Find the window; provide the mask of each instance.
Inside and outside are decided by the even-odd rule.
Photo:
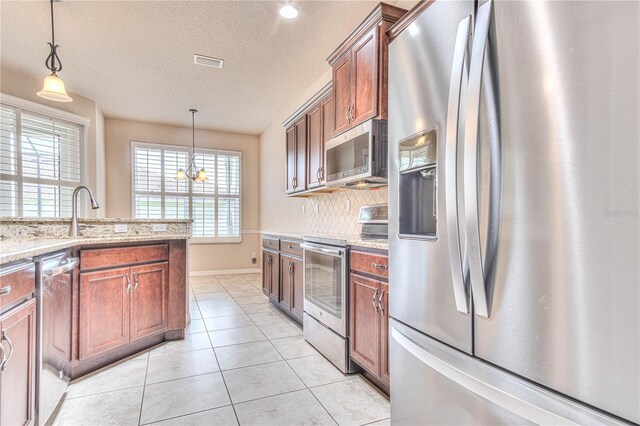
[[[2,103],[0,107],[0,216],[55,217],[71,217],[71,199],[74,188],[80,184],[83,171],[83,144],[84,126]]]
[[[175,179],[176,171],[180,168],[186,169],[190,158],[190,148],[132,142],[133,190],[133,215],[137,218],[182,219],[192,218],[192,236],[207,242],[241,242],[241,152],[196,149],[196,163],[198,167],[204,167],[209,178],[206,182],[197,183],[188,179],[181,181]]]

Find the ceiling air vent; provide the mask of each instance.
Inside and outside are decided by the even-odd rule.
[[[216,68],[223,69],[224,60],[205,56],[197,54],[194,54],[194,64]]]

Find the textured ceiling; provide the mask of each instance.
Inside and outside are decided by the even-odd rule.
[[[190,126],[189,108],[194,107],[201,111],[196,117],[198,127],[254,134],[260,134],[278,114],[328,69],[325,59],[373,8],[377,2],[365,1],[299,1],[295,3],[301,12],[297,19],[287,20],[279,16],[280,1],[87,1],[66,0],[54,4],[58,52],[64,66],[61,75],[69,91],[96,100],[106,116]],[[44,64],[50,39],[49,6],[46,0],[18,1],[1,0],[0,5],[0,66],[43,78],[47,73]],[[194,53],[225,59],[225,66],[222,70],[192,65]],[[391,2],[409,9],[415,2]]]

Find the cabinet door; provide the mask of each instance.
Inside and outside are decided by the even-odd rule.
[[[290,311],[291,307],[291,299],[293,283],[292,262],[292,258],[288,256],[280,254],[280,268],[281,272],[280,277],[281,281],[279,302],[281,307],[285,310]]]
[[[295,132],[296,157],[294,191],[298,192],[306,190],[306,153],[307,129],[307,125],[306,116],[305,116],[294,124]]]
[[[350,125],[351,127],[377,115],[378,62],[377,57],[378,52],[377,39],[377,28],[374,27],[371,31],[355,44],[352,50],[352,59],[353,63],[352,70],[353,75],[352,86],[352,99],[351,103],[353,120]]]
[[[381,297],[379,298],[380,316],[381,325],[380,342],[380,379],[387,384],[390,384],[389,361],[389,288],[388,284],[381,282],[380,287]]]
[[[380,292],[380,282],[352,274],[350,280],[350,344],[351,358],[361,366],[377,376],[379,375],[380,355],[379,349],[380,339],[380,321],[377,303]]]
[[[129,342],[130,293],[132,285],[129,273],[130,268],[117,268],[104,271],[81,273],[80,277],[79,358],[83,359],[118,347]]]
[[[270,252],[263,250],[262,253],[262,290],[265,295],[269,296],[270,292],[270,286],[271,272],[270,272],[272,257],[270,257]]]
[[[35,351],[35,299],[31,299],[4,315],[0,320],[0,331],[2,348],[4,352],[5,362],[4,371],[0,371],[0,425],[25,425],[32,424],[34,419]]]
[[[133,286],[131,290],[130,327],[130,341],[162,331],[166,328],[167,321],[168,279],[168,262],[131,267],[131,276],[133,280]]]
[[[324,156],[324,143],[333,138],[333,134],[335,115],[335,105],[334,100],[331,94],[324,98],[321,102],[321,110],[323,151]],[[324,167],[324,157],[323,160],[322,167]],[[323,172],[324,175],[324,169]]]
[[[322,138],[322,117],[321,104],[317,103],[306,113],[307,123],[307,188],[310,189],[320,186],[322,180],[321,176],[323,160],[323,154],[324,144]]]
[[[333,65],[332,77],[333,79],[333,98],[334,102],[333,121],[333,126],[332,137],[348,129],[351,121],[349,112],[351,104],[351,81],[352,65],[350,52],[347,52],[344,56]]]
[[[272,252],[267,252],[268,262],[267,268],[268,276],[269,293],[268,294],[271,300],[279,303],[279,281],[280,275],[279,254]]]
[[[303,261],[298,259],[293,258],[291,259],[292,265],[292,278],[293,282],[291,286],[291,313],[302,321],[303,315],[303,311],[304,297],[303,293],[304,289],[303,280]]]
[[[286,169],[285,173],[286,187],[286,193],[290,193],[294,192],[294,186],[296,174],[296,162],[297,156],[295,134],[295,126],[293,125],[286,130]]]

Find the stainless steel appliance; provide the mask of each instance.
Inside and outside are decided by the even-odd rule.
[[[436,1],[391,42],[389,50],[389,224],[391,307],[391,420],[393,424],[580,424],[640,422],[639,219],[639,66],[640,2],[531,1]],[[434,146],[412,167],[405,149],[417,146],[421,135]]]
[[[52,415],[67,388],[70,376],[71,350],[71,318],[73,271],[78,264],[78,258],[73,258],[70,251],[63,251],[36,260],[36,304],[37,308],[36,329],[36,424],[44,425]]]
[[[355,367],[350,360],[349,356],[347,307],[348,307],[348,252],[345,240],[315,237],[305,237],[305,241],[301,245],[304,251],[304,306],[303,329],[304,338],[343,372],[347,373],[355,371]]]
[[[388,238],[388,204],[377,204],[373,205],[361,206],[359,214],[358,222],[362,225],[360,237],[361,239],[370,241],[373,240],[381,240],[386,241]]]
[[[327,186],[346,187],[354,189],[366,189],[387,186],[387,154],[388,150],[387,137],[387,124],[386,120],[371,119],[333,138],[325,143],[325,156],[326,182]]]

